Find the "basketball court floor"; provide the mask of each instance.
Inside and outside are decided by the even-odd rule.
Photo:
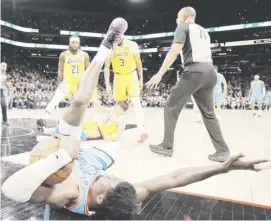
[[[184,187],[174,189],[151,196],[144,202],[140,214],[134,219],[161,220],[190,220],[194,219],[205,220],[271,220],[271,167],[266,164],[262,164],[258,167],[264,170],[257,172],[245,170],[232,171],[226,174],[221,174],[201,182]],[[208,160],[207,156],[215,151],[203,124],[195,122],[196,118],[191,109],[182,110],[175,134],[174,156],[170,158],[165,158],[152,153],[148,147],[148,143],[159,143],[163,136],[163,108],[145,108],[145,114],[146,128],[150,137],[149,141],[144,144],[138,144],[133,111],[129,115],[129,123],[121,141],[122,148],[119,153],[115,164],[107,171],[134,184],[181,168],[216,164]],[[271,112],[263,112],[260,118],[252,118],[252,112],[240,110],[223,110],[220,116],[220,121],[224,136],[230,148],[233,153],[243,152],[248,158],[266,158],[271,159]],[[41,110],[11,110],[9,114],[10,127],[2,127],[1,152],[1,184],[13,173],[28,164],[28,153],[37,142],[37,138],[42,139],[45,135],[36,130],[36,119],[43,115]],[[51,208],[50,213],[46,212],[44,205],[35,205],[18,203],[8,200],[1,191],[1,219],[6,220],[39,220],[48,219],[52,220],[91,219],[103,219],[103,217],[89,217],[78,216],[66,211],[56,211]],[[47,126],[55,126],[63,110],[59,109],[51,117]],[[93,115],[91,108],[87,114]]]

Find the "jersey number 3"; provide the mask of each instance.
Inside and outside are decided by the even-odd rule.
[[[123,67],[124,65],[124,59],[120,59],[120,66]]]
[[[79,74],[79,66],[77,65],[72,65],[72,74]]]

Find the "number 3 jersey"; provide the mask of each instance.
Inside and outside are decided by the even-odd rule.
[[[63,69],[64,77],[64,83],[77,88],[77,86],[81,77],[85,70],[85,62],[86,52],[82,51],[78,51],[77,54],[73,54],[68,50],[63,53],[65,53],[64,70]]]
[[[123,74],[121,75],[127,74],[135,70],[136,70],[136,62],[134,57],[134,53],[137,53],[139,49],[138,50],[138,46],[135,42],[125,39],[124,40],[121,46],[118,46],[114,49],[113,50],[111,56],[111,61],[113,69],[113,71],[117,74]]]

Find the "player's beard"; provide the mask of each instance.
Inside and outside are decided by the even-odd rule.
[[[69,50],[73,53],[77,53],[80,49],[80,45],[77,49],[73,49],[73,48],[69,46]]]

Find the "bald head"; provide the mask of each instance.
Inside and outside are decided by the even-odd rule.
[[[255,75],[254,78],[254,80],[259,80],[260,79],[259,75]]]
[[[189,22],[194,22],[196,17],[196,12],[194,8],[189,6],[187,7],[185,7],[181,9],[178,13],[177,24]]]
[[[185,14],[190,17],[196,18],[196,12],[194,8],[187,6],[189,7],[185,7],[183,8],[178,12]]]

